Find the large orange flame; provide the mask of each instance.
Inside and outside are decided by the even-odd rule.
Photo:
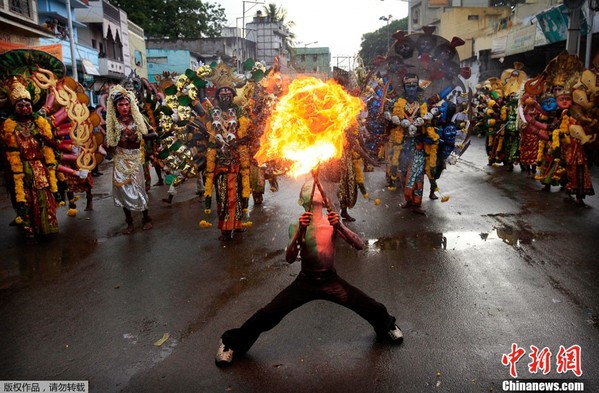
[[[268,120],[263,134],[260,141],[260,148],[255,157],[259,164],[272,160],[286,160],[291,162],[290,172],[295,176],[309,172],[321,163],[333,158],[340,158],[345,141],[345,130],[357,124],[357,116],[364,106],[360,98],[351,96],[338,84],[332,80],[326,82],[312,77],[306,77],[293,81],[289,86],[288,92],[278,103],[275,110]]]

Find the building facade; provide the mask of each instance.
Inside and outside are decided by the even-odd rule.
[[[292,57],[291,66],[297,73],[306,74],[312,74],[320,78],[324,78],[325,79],[329,77],[331,73],[331,54],[328,47],[305,47],[303,48],[294,48],[294,53]]]
[[[573,11],[566,8],[562,2],[555,0],[529,0],[510,7],[493,7],[490,1],[472,0],[416,0],[410,2],[409,29],[413,32],[420,32],[423,26],[431,25],[437,27],[435,33],[449,40],[456,36],[461,38],[467,43],[457,48],[463,66],[470,66],[472,70],[471,84],[475,84],[490,77],[499,75],[503,69],[512,68],[515,61],[525,64],[524,70],[530,75],[535,75],[542,71],[549,61],[566,48],[570,16]],[[598,48],[592,41],[593,34],[587,33],[588,26],[593,26],[592,33],[599,31],[599,21],[592,11],[585,7],[582,11],[581,35],[575,47],[580,58],[584,59],[588,54],[594,54]]]
[[[286,47],[286,40],[289,35],[288,29],[279,21],[273,20],[268,16],[263,15],[261,11],[258,11],[252,21],[246,24],[245,29],[245,34],[246,40],[255,43],[256,51],[254,59],[263,63],[268,68],[273,66],[276,57],[279,59],[279,64],[283,66],[287,66],[290,59],[290,54]],[[246,53],[242,58],[247,58]]]

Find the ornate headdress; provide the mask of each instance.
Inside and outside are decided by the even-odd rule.
[[[14,76],[9,78],[6,85],[9,90],[9,98],[13,106],[20,100],[25,99],[31,101],[32,98],[30,93],[25,86],[26,86],[27,82],[22,77],[18,76]]]
[[[522,69],[525,64],[518,62],[514,62],[514,68],[504,70],[501,75],[501,80],[505,83],[504,96],[508,97],[512,94],[517,94],[523,87],[524,83],[528,77],[526,73]]]
[[[128,91],[124,86],[120,85],[116,85],[112,87],[111,87],[109,95],[111,100],[113,104],[115,104],[122,99],[127,99],[131,104],[131,98],[128,93]]]
[[[243,79],[236,77],[233,73],[233,69],[222,62],[212,69],[212,75],[205,78],[214,84],[218,92],[221,88],[226,87],[230,88],[235,93],[235,86],[240,86],[244,81]]]
[[[570,94],[575,84],[578,83],[583,68],[582,64],[576,55],[572,55],[565,51],[564,51],[549,62],[544,71],[544,74],[547,75],[547,81],[551,84],[552,88],[557,86],[561,94]]]
[[[148,133],[146,124],[137,104],[134,92],[128,91],[121,85],[115,85],[110,88],[109,95],[110,98],[107,103],[106,126],[106,137],[108,146],[114,147],[118,144],[121,132],[118,126],[118,121],[116,108],[116,104],[122,99],[127,99],[131,104],[131,115],[137,127],[137,132],[140,137]]]

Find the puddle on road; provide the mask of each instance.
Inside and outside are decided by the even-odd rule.
[[[21,252],[16,257],[3,259],[0,265],[0,291],[21,288],[34,285],[41,285],[59,279],[65,274],[78,267],[97,247],[96,239],[88,238],[83,235],[76,235],[68,239],[57,237],[41,240],[39,244],[31,245],[27,252]]]
[[[536,236],[530,231],[525,229],[517,229],[507,226],[493,228],[490,232],[453,231],[442,233],[414,233],[376,239],[369,239],[367,243],[370,250],[376,250],[380,251],[404,249],[435,249],[440,248],[446,250],[454,250],[458,251],[472,248],[499,241],[515,248],[531,244],[535,241]]]

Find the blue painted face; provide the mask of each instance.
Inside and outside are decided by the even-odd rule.
[[[405,96],[405,98],[409,100],[411,99],[415,99],[418,89],[418,82],[408,82],[404,84]]]
[[[545,97],[547,98],[543,98],[541,102],[541,106],[543,110],[548,112],[553,111],[557,109],[557,103],[555,98],[553,97]]]
[[[443,131],[443,138],[445,142],[453,143],[455,140],[457,133],[457,129],[455,125],[451,124],[451,125],[446,126]]]

